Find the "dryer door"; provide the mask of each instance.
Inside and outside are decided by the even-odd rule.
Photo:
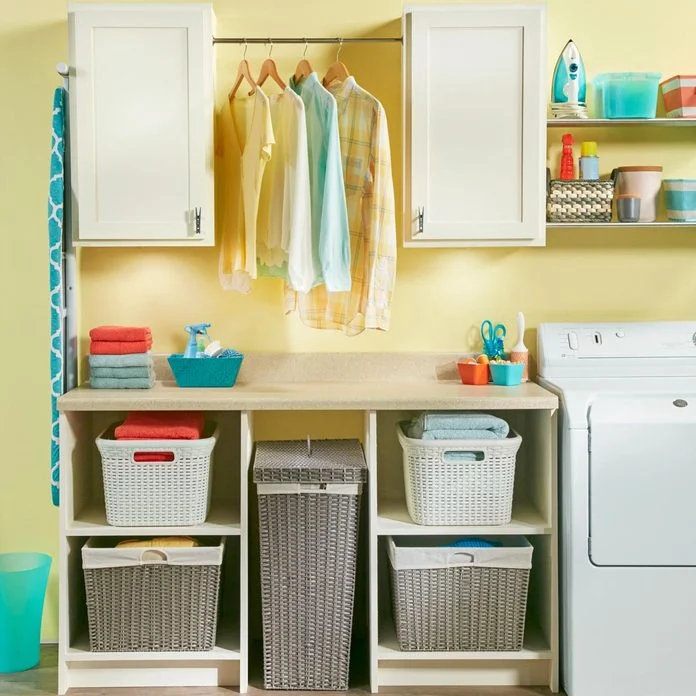
[[[589,471],[589,552],[591,561],[598,566],[696,566],[696,395],[675,394],[670,396],[601,397],[594,401],[588,414],[590,442]]]

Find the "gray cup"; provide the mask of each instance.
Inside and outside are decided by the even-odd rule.
[[[638,222],[640,218],[640,205],[641,201],[638,196],[623,195],[618,197],[617,198],[616,203],[618,220],[625,223],[632,222]]]

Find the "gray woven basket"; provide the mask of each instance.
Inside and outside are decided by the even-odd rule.
[[[611,178],[607,180],[551,180],[547,171],[547,222],[611,222],[612,209],[615,187],[616,171],[612,172]]]
[[[90,646],[92,652],[139,652],[206,651],[214,649],[216,635],[221,565],[171,565],[164,563],[148,564],[126,567],[83,568],[85,584]]]
[[[523,645],[528,588],[530,569],[472,565],[457,565],[426,568],[396,568],[390,552],[390,564],[393,612],[399,646],[402,651],[519,651]],[[458,555],[469,555],[482,549],[461,548],[449,550]],[[503,560],[496,562],[498,566],[505,565]],[[527,543],[531,565],[531,548]]]
[[[256,448],[254,475],[258,493],[264,652],[264,681],[266,689],[345,690],[348,684],[358,537],[361,483],[366,479],[366,462],[358,440],[321,440],[311,442],[311,455],[306,441],[260,442]]]

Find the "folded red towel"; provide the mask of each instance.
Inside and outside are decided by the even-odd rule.
[[[129,413],[124,423],[115,429],[115,437],[120,440],[129,439],[200,439],[203,433],[205,423],[204,414],[200,412],[186,412],[169,411],[165,412],[137,412]]]
[[[106,325],[93,328],[89,333],[90,338],[94,341],[142,341],[151,340],[152,336],[150,327],[139,327],[117,326]]]
[[[91,341],[90,346],[90,353],[93,355],[112,355],[135,354],[146,353],[152,346],[152,339],[141,341]]]
[[[174,461],[174,456],[173,452],[136,452],[134,455],[134,462],[170,462]]]

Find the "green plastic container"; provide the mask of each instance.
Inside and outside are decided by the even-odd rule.
[[[646,119],[655,118],[657,105],[658,90],[661,73],[651,72],[616,72],[614,73],[604,73],[597,76],[594,81],[595,93],[602,106],[601,110],[604,118],[611,119]]]
[[[38,665],[40,661],[40,635],[44,601],[51,561],[51,556],[39,553],[2,553],[0,557],[0,673],[18,672],[30,669]]]

